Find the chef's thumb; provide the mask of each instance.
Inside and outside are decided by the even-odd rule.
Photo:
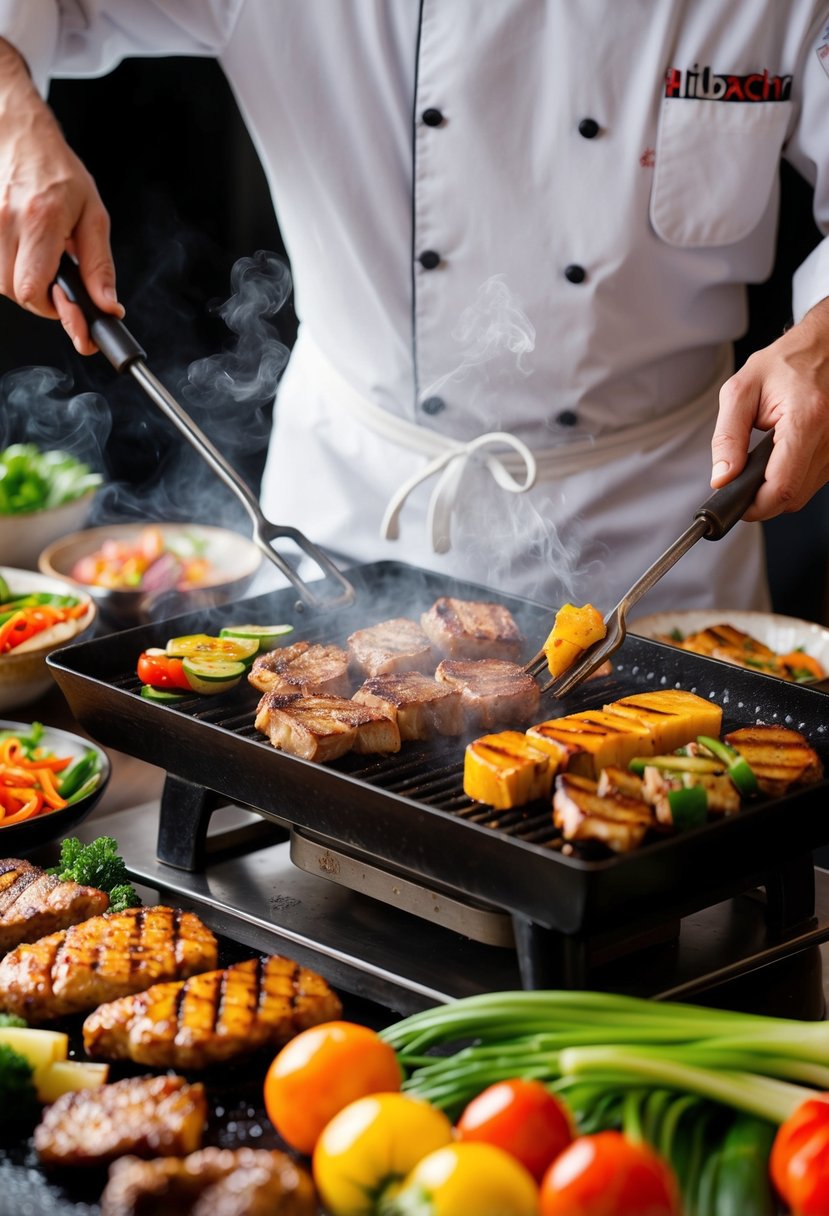
[[[724,384],[720,390],[718,415],[711,443],[712,460],[711,487],[716,489],[732,480],[742,469],[746,463],[751,435],[759,403],[760,381],[744,366]]]

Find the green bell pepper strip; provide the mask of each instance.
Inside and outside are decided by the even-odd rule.
[[[758,792],[759,786],[756,775],[748,763],[740,753],[722,741],[708,736],[699,736],[697,740],[698,744],[706,749],[726,766],[730,778],[740,794],[746,797],[751,797]]]
[[[98,753],[90,749],[70,767],[64,771],[58,787],[60,795],[68,801],[72,801],[85,786],[90,782],[92,778],[97,776],[100,762]]]

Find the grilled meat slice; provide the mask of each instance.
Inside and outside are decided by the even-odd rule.
[[[86,1018],[83,1029],[84,1047],[90,1058],[129,1059],[144,1065],[190,1069],[206,1067],[266,1046],[281,1046],[305,1028],[340,1017],[342,1010],[339,998],[319,975],[282,956],[250,959],[222,970],[208,971],[180,982],[158,984],[141,993],[102,1005]]]
[[[820,758],[801,733],[795,730],[773,725],[756,725],[735,730],[724,737],[724,741],[740,753],[756,774],[761,791],[771,796],[782,796],[793,785],[813,784],[823,779],[823,765]]]
[[[40,1022],[89,1009],[100,1003],[142,990],[162,980],[182,978],[216,965],[217,945],[214,935],[195,914],[164,906],[131,908],[117,913],[100,915],[29,944],[20,945],[0,962],[0,1009],[19,1014],[31,1022]]]
[[[622,794],[599,796],[597,783],[589,778],[564,772],[556,777],[553,799],[553,817],[555,825],[560,829],[565,840],[572,841],[596,840],[618,853],[630,852],[638,846],[654,822],[652,809],[642,800]]]
[[[369,677],[355,694],[353,700],[359,704],[369,706],[393,716],[397,723],[402,740],[430,739],[436,734],[455,736],[462,733],[464,725],[463,703],[460,690],[416,672]]]
[[[352,633],[347,640],[349,654],[354,665],[358,667],[364,677],[412,671],[428,672],[434,668],[433,652],[429,639],[417,623],[407,618],[395,618]]]
[[[347,651],[335,645],[310,644],[304,640],[257,656],[248,675],[249,682],[261,692],[316,694],[349,697],[351,686],[348,670],[349,658]]]
[[[490,727],[506,722],[520,723],[529,721],[536,715],[540,701],[539,685],[523,668],[514,663],[498,659],[458,660],[445,659],[436,667],[435,680],[460,689],[467,721],[471,726]]]
[[[626,769],[610,765],[604,768],[599,772],[597,794],[603,798],[621,794],[642,801],[643,797],[643,783],[642,778]]]
[[[625,767],[634,756],[651,754],[653,750],[652,737],[647,727],[629,718],[604,710],[590,710],[539,723],[529,729],[526,734],[534,745],[549,753],[555,760],[557,769],[579,774],[596,779],[601,769],[609,765]]]
[[[208,1111],[204,1087],[199,1083],[191,1084],[181,1077],[168,1074],[131,1077],[107,1085],[65,1093],[46,1109],[34,1135],[34,1144],[41,1160],[47,1165],[102,1166],[127,1153],[144,1158],[185,1155],[200,1148]]]
[[[400,734],[397,724],[388,712],[347,699],[333,696],[266,693],[260,701],[255,720],[255,727],[266,735],[275,748],[305,759],[323,762],[335,759],[351,750],[364,754],[397,752],[400,748]]]
[[[63,881],[27,861],[18,859],[0,860],[0,955],[25,942],[32,942],[43,936],[105,912],[109,904],[109,897],[105,892],[70,881]]]
[[[314,1187],[309,1174],[285,1153],[245,1147],[234,1150],[209,1147],[182,1158],[167,1157],[145,1162],[134,1156],[122,1157],[111,1166],[108,1181],[101,1199],[101,1216],[315,1216],[317,1209]]]
[[[468,601],[450,597],[440,597],[421,618],[421,626],[435,648],[447,658],[464,659],[498,658],[514,662],[519,661],[524,640],[509,609],[497,603]]]
[[[539,798],[549,798],[555,773],[555,765],[550,755],[533,746],[527,735],[517,731],[507,730],[476,739],[467,746],[465,753],[463,788],[469,798],[491,805],[497,809],[509,809]]]

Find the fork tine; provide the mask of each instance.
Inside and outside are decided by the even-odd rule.
[[[542,648],[527,664],[525,664],[523,670],[535,678],[539,677],[547,667],[547,661],[545,652]]]
[[[564,672],[558,679],[550,681],[539,689],[542,694],[550,692],[557,698],[566,696],[591,675],[621,646],[626,635],[623,621],[615,616],[612,626],[605,637],[586,650],[580,660]]]

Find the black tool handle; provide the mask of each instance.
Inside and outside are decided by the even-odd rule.
[[[729,483],[715,491],[695,513],[695,519],[704,519],[708,525],[704,539],[717,540],[725,536],[740,519],[751,504],[764,480],[766,466],[774,444],[774,431],[767,433],[751,452],[741,473]]]
[[[118,372],[124,372],[137,360],[146,360],[146,353],[121,320],[99,309],[90,296],[83,282],[77,264],[68,254],[63,253],[55,280],[71,301],[80,308],[89,327],[91,337],[100,350]]]

